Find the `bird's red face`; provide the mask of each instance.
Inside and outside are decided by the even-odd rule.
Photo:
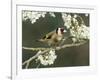
[[[64,29],[62,27],[60,30],[62,34],[64,33]]]

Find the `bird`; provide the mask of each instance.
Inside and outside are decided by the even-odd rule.
[[[46,43],[50,46],[58,46],[64,37],[64,33],[67,32],[63,27],[61,27],[63,28],[59,27],[54,30],[48,33],[40,39],[38,41],[45,43]]]

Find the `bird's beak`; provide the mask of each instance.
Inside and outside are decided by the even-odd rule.
[[[63,33],[64,31],[64,33],[68,31],[64,30]]]

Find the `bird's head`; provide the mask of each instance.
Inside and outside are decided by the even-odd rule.
[[[60,28],[60,27],[56,29],[56,33],[59,35],[61,35],[65,33],[66,32],[67,32],[64,28]]]

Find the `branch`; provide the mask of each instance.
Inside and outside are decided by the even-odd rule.
[[[40,55],[41,55],[47,52],[51,49],[54,49],[52,48],[34,48],[22,47],[23,49],[35,51],[44,50],[40,53],[38,53],[34,56],[33,56],[21,64],[24,65],[26,64],[26,68],[28,68],[30,61],[31,61],[36,58]],[[54,50],[58,50],[70,47],[73,47],[82,45],[86,43],[86,41],[83,41],[79,43],[66,44],[62,46],[54,48],[56,49]]]
[[[36,58],[40,55],[41,55],[49,51],[49,49],[45,50],[43,52],[39,53],[38,53],[34,56],[33,56],[21,64],[24,65],[26,64],[27,67],[25,68],[28,68],[27,64],[28,66],[30,62],[31,61]]]
[[[81,41],[83,42],[78,43],[66,44],[62,46],[56,47],[55,50],[59,50],[65,48],[72,47],[79,46],[86,43],[86,41]],[[32,48],[26,47],[22,47],[23,49],[28,50],[36,51],[43,50],[41,51],[45,50],[49,50],[53,48]]]
[[[78,43],[66,44],[62,46],[58,47],[56,47],[56,50],[64,49],[65,48],[78,46],[82,45],[86,43],[86,41],[81,41],[83,42]]]
[[[28,50],[37,51],[42,50],[49,49],[49,50],[53,48],[32,48],[26,47],[22,47],[23,49]]]

